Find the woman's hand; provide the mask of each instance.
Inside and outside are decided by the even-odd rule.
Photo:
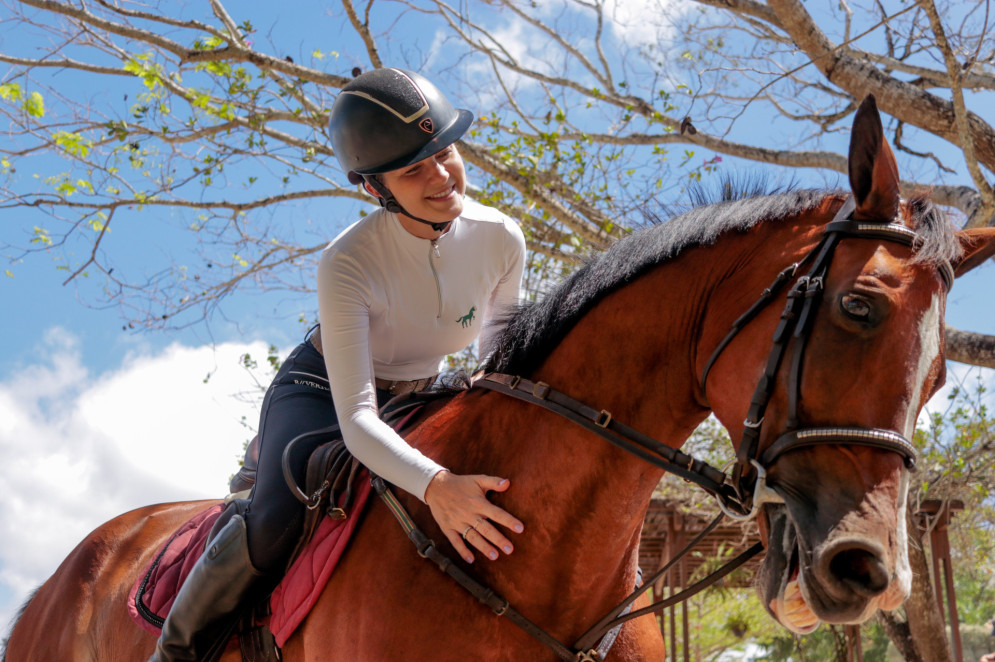
[[[524,529],[523,524],[509,513],[490,502],[487,498],[488,491],[505,492],[511,484],[507,479],[483,475],[459,475],[443,470],[434,476],[425,493],[425,499],[436,521],[455,549],[470,564],[475,559],[470,547],[474,547],[492,560],[497,560],[500,550],[509,555],[513,550],[513,545],[496,524],[520,534]]]

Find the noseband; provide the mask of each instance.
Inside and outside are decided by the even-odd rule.
[[[787,301],[773,336],[773,344],[764,373],[754,392],[733,466],[731,481],[744,505],[749,505],[748,512],[734,512],[720,498],[718,504],[728,516],[738,519],[752,518],[763,503],[784,502],[766,484],[766,471],[784,454],[798,449],[830,444],[870,447],[895,452],[902,456],[909,470],[915,466],[917,454],[913,445],[904,435],[889,429],[850,427],[798,428],[798,405],[800,401],[803,359],[815,315],[825,290],[825,282],[836,246],[845,237],[871,238],[889,241],[914,248],[922,243],[922,238],[914,231],[897,222],[877,223],[853,220],[855,200],[850,196],[831,222],[826,226],[822,239],[805,258],[783,270],[750,308],[734,322],[731,330],[710,356],[701,378],[701,391],[706,392],[708,374],[722,352],[743,328],[762,311],[793,278],[802,265],[812,262],[808,273],[798,278],[788,292]],[[760,454],[759,444],[765,413],[772,396],[778,373],[790,346],[792,355],[787,385],[788,403],[787,430]],[[939,263],[939,271],[948,291],[953,286],[954,272],[948,260]]]

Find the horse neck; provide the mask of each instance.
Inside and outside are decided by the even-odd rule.
[[[680,446],[695,427],[707,414],[707,409],[697,402],[696,355],[700,321],[704,315],[712,278],[706,269],[690,272],[683,260],[656,266],[635,280],[607,296],[580,320],[533,375],[534,380],[541,380],[596,409],[607,409],[615,418],[675,448]]]
[[[511,558],[528,558],[530,565],[548,563],[542,574],[552,588],[578,586],[590,591],[592,577],[598,577],[615,599],[619,590],[631,591],[640,532],[645,512],[662,471],[563,418],[533,405],[492,393],[469,397],[466,414],[475,421],[472,428],[483,433],[473,444],[501,448],[496,471],[512,480],[512,490],[498,501],[527,522],[527,534],[521,537],[522,548]],[[679,447],[708,411],[695,401],[694,349],[695,321],[701,317],[698,293],[708,290],[702,280],[686,274],[677,266],[661,266],[605,298],[584,316],[530,378],[542,381],[593,408],[609,410],[615,418],[673,447]]]

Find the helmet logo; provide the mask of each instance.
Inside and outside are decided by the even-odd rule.
[[[434,126],[433,122],[431,118],[426,117],[418,125],[420,129],[430,134],[434,132]]]

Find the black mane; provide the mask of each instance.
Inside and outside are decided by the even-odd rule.
[[[574,272],[540,300],[522,305],[510,317],[504,330],[494,341],[495,347],[482,366],[485,370],[527,376],[534,371],[584,314],[608,294],[631,282],[647,270],[678,255],[683,251],[696,246],[713,244],[721,234],[732,231],[744,232],[761,222],[774,221],[804,212],[815,207],[829,194],[846,195],[845,191],[801,190],[737,199],[726,184],[720,202],[699,205],[668,220],[623,238]],[[914,227],[924,235],[925,242],[916,259],[931,262],[954,256],[960,251],[945,217],[922,196],[913,200]]]

